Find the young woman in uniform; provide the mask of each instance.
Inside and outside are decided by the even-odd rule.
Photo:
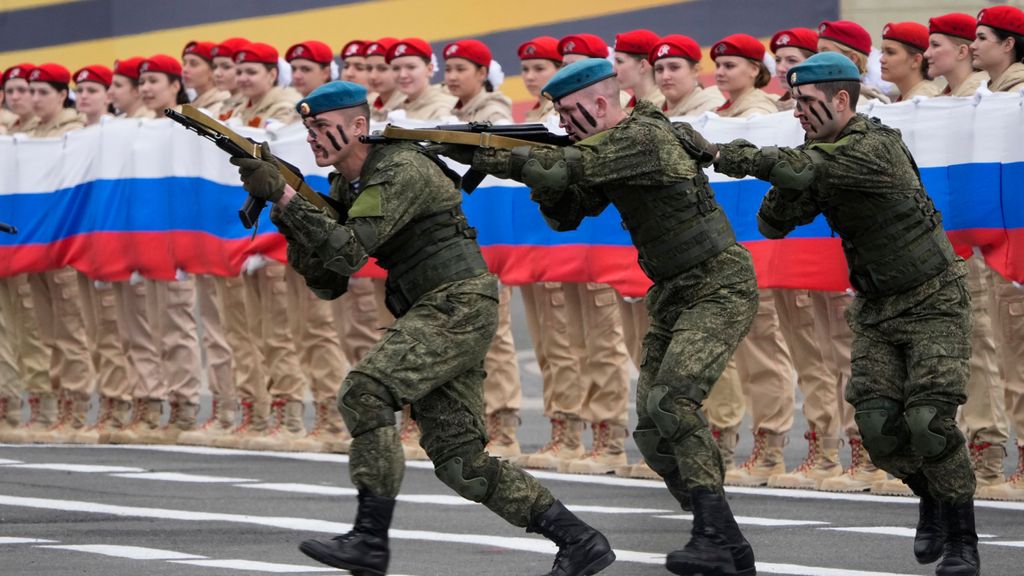
[[[795,107],[795,101],[788,89],[787,71],[816,53],[817,53],[818,35],[816,31],[806,28],[792,28],[776,32],[770,42],[770,47],[775,57],[775,76],[786,91],[775,104],[780,111],[789,111]]]
[[[970,97],[989,79],[987,73],[976,69],[973,64],[973,51],[970,46],[975,41],[976,18],[968,14],[953,13],[929,19],[929,46],[924,55],[928,62],[929,76],[934,79],[943,78],[947,84],[941,96]]]
[[[664,104],[665,98],[658,88],[651,63],[648,58],[650,52],[660,39],[658,35],[648,30],[640,29],[617,34],[614,50],[614,69],[619,80],[620,86],[623,90],[632,90],[632,96],[626,108],[633,108],[637,99],[645,99],[660,107]]]
[[[218,117],[222,120],[226,120],[231,114],[233,110],[243,103],[245,99],[238,88],[237,83],[238,76],[234,60],[235,53],[244,46],[250,43],[246,38],[234,37],[225,40],[211,49],[211,61],[213,69],[211,75],[214,84],[218,90],[229,92],[229,98],[222,103]]]
[[[340,74],[340,79],[346,81],[356,83],[366,87],[368,86],[368,69],[366,61],[366,52],[369,42],[365,40],[350,40],[342,49],[340,53],[340,57],[342,64]]]
[[[395,71],[398,89],[405,97],[398,109],[405,110],[406,118],[414,120],[438,120],[452,115],[452,111],[457,101],[455,97],[445,92],[440,85],[432,85],[430,81],[435,71],[435,66],[432,61],[433,52],[429,44],[421,38],[406,38],[394,44],[388,51],[387,58]]]
[[[928,28],[916,22],[888,23],[883,29],[881,67],[883,80],[893,83],[899,89],[899,96],[895,98],[894,103],[921,96],[930,98],[939,95],[941,89],[929,78],[928,61],[924,56],[929,44],[929,35]]]
[[[725,104],[726,99],[717,86],[703,87],[699,82],[701,53],[699,44],[691,38],[681,35],[670,35],[661,39],[651,50],[648,55],[648,60],[653,68],[656,83],[665,100],[661,110],[669,117],[695,116],[707,111],[713,111]]]
[[[993,92],[1014,92],[1024,88],[1024,10],[1011,6],[998,6],[984,9],[979,12],[975,40],[971,46],[973,53],[973,65],[986,73],[991,77],[986,87]]]
[[[290,64],[292,72],[291,86],[303,97],[307,95],[315,89],[331,80],[331,64],[333,60],[333,51],[326,43],[310,40],[293,45],[285,52],[285,60]]]
[[[855,22],[844,20],[822,22],[818,28],[819,39],[818,44],[818,52],[837,52],[847,57],[857,66],[863,78],[867,75],[869,58],[872,49],[871,36],[864,28]],[[888,104],[891,99],[875,87],[862,81],[859,102],[863,103],[873,99]]]
[[[368,88],[372,95],[370,99],[371,111],[371,120],[375,122],[385,122],[389,113],[399,107],[406,97],[397,88],[397,73],[387,61],[387,52],[399,39],[389,37],[385,37],[368,44],[365,51],[365,59],[367,71],[367,82]]]

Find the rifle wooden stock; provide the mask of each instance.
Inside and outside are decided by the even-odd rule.
[[[192,105],[184,104],[180,113],[171,109],[166,109],[164,113],[167,117],[206,138],[233,157],[242,157],[262,159],[260,144],[248,138],[243,137],[218,121],[208,116]],[[322,210],[335,221],[339,216],[337,210],[322,196],[306,184],[301,173],[295,168],[280,160],[275,158],[275,164],[286,183],[304,198]],[[249,196],[244,205],[239,211],[240,220],[247,229],[252,229],[257,225],[259,217],[266,203]]]

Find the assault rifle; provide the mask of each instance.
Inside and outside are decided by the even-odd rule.
[[[218,147],[233,157],[262,159],[260,144],[249,138],[243,137],[193,106],[184,104],[180,113],[168,107],[164,112],[167,117],[201,136],[210,140]],[[287,184],[307,200],[324,211],[331,219],[337,219],[339,214],[331,199],[325,197],[315,191],[306,184],[300,170],[286,162],[274,157],[278,169]],[[255,236],[259,217],[266,203],[249,196],[238,214],[242,223],[246,229],[252,229]]]
[[[360,138],[362,142],[370,144],[384,143],[396,141],[409,141],[456,144],[488,148],[510,149],[525,146],[567,146],[572,143],[568,136],[555,134],[549,131],[545,125],[540,123],[501,125],[493,125],[489,122],[472,122],[467,124],[443,125],[428,129],[408,129],[395,126],[389,124],[383,131]],[[462,189],[468,193],[473,192],[485,177],[484,173],[470,169],[462,178]]]
[[[19,232],[15,226],[1,222],[0,223],[0,232],[10,234],[16,234]]]

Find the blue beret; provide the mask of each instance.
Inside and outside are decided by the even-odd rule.
[[[343,81],[333,81],[316,88],[307,96],[298,102],[296,108],[300,115],[304,117],[315,115],[328,111],[353,107],[367,102],[367,89],[359,84]]]
[[[787,73],[787,80],[791,87],[808,84],[839,81],[861,81],[861,75],[856,65],[848,57],[836,52],[823,52],[814,55],[801,63],[791,68]]]
[[[553,101],[559,100],[571,94],[615,75],[612,65],[609,61],[603,58],[590,58],[578,61],[561,68],[543,88],[542,93],[545,97]]]

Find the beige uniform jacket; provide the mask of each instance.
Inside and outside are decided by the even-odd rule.
[[[501,93],[482,90],[464,105],[457,101],[451,113],[462,122],[487,122],[512,121],[512,115],[511,100]]]
[[[895,101],[898,102],[912,99],[919,96],[931,98],[941,95],[941,90],[935,82],[928,80],[924,80],[913,86],[906,95],[901,94]]]
[[[557,115],[554,110],[554,106],[552,101],[546,98],[541,98],[527,113],[524,120],[529,123],[536,122],[544,122],[551,116],[555,116]]]
[[[1014,92],[1024,88],[1024,63],[1017,62],[1011,65],[999,78],[991,79],[988,84],[988,88],[993,92]]]
[[[382,122],[386,121],[390,112],[400,108],[405,101],[405,95],[395,89],[386,101],[378,94],[374,95],[370,100],[371,120],[377,122]]]
[[[257,102],[250,101],[234,110],[231,116],[239,118],[244,125],[257,128],[265,127],[268,122],[275,121],[290,124],[300,121],[299,115],[295,109],[296,104],[301,98],[298,92],[290,88],[274,87]]]
[[[637,100],[641,99],[649,101],[657,107],[662,108],[665,103],[665,96],[656,87],[646,94],[636,94],[632,96],[627,104],[626,108],[634,108]]]
[[[8,122],[3,119],[0,119],[0,134],[5,134],[27,133],[32,131],[38,125],[38,118],[34,116],[30,118],[27,122],[22,123],[20,118],[12,113],[11,114],[11,120]]]
[[[946,96],[961,97],[969,97],[974,95],[981,86],[987,84],[989,77],[987,73],[982,71],[976,71],[967,77],[958,89],[954,93],[948,85],[942,95]]]
[[[0,134],[8,134],[8,127],[16,123],[19,118],[16,114],[4,108],[0,108]]]
[[[64,108],[50,122],[37,124],[28,134],[33,137],[39,138],[56,137],[61,136],[71,131],[83,128],[85,125],[84,117],[73,109],[68,108]]]
[[[223,91],[215,89],[211,89],[198,96],[190,103],[195,107],[207,110],[211,116],[218,117],[223,109],[225,104],[231,97],[231,93],[227,91]]]
[[[871,100],[876,100],[885,103],[891,103],[891,99],[877,88],[868,84],[862,83],[861,86],[861,92],[858,103],[862,103]]]
[[[744,118],[759,115],[776,113],[778,110],[775,100],[769,95],[761,89],[754,89],[741,96],[739,99],[733,102],[726,102],[725,107],[721,107],[715,112],[722,117],[727,117]]]
[[[691,93],[682,100],[673,108],[668,108],[667,102],[662,105],[662,111],[667,117],[692,116],[698,115],[708,111],[714,111],[726,103],[726,98],[718,88],[714,86],[707,88],[697,85]]]
[[[397,109],[405,110],[407,118],[415,120],[432,120],[451,115],[453,108],[457,102],[457,98],[443,91],[439,85],[431,85],[412,102],[406,98]]]

